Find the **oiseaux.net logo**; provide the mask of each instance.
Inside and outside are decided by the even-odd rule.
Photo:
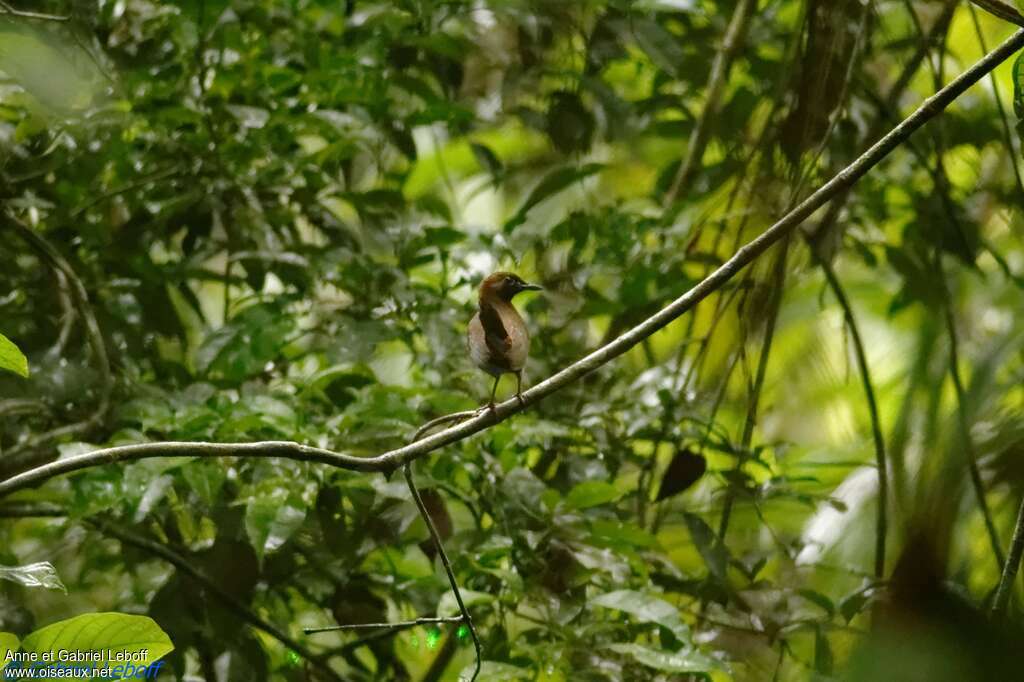
[[[39,660],[35,661],[12,661],[5,663],[2,673],[2,680],[73,679],[106,680],[151,679],[156,678],[163,666],[163,661],[158,661],[148,664],[119,663],[111,665],[104,663],[90,663],[52,662]]]

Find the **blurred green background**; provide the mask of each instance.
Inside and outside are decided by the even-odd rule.
[[[526,384],[540,380],[663,308],[826,180],[923,101],[1009,35],[1015,27],[964,2],[905,0],[585,0],[208,1],[74,0],[28,3],[0,3],[0,331],[28,356],[29,378],[0,372],[0,477],[100,446],[162,440],[293,440],[367,457],[403,444],[423,421],[485,402],[491,379],[471,365],[462,340],[482,276],[510,269],[546,288],[519,301],[534,337]],[[914,585],[977,615],[990,603],[1010,536],[1024,486],[1024,337],[1018,325],[1024,269],[1014,62],[1010,59],[795,233],[689,314],[622,357],[517,417],[419,461],[416,471],[484,643],[484,680],[621,680],[988,679],[962,640],[936,637],[895,586]],[[0,581],[0,630],[19,634],[83,612],[118,611],[151,615],[177,646],[168,660],[179,680],[325,679],[311,656],[345,680],[454,680],[475,661],[468,633],[453,626],[412,628],[383,638],[357,633],[303,636],[302,627],[457,614],[445,577],[403,481],[281,460],[161,459],[87,470],[0,501],[0,565],[52,562],[69,594]],[[888,456],[886,555],[878,572],[879,445]],[[239,619],[224,594],[305,646],[303,653]],[[218,594],[145,548],[162,545],[219,585]],[[909,648],[878,653],[868,633],[889,621]],[[881,439],[876,439],[857,351],[867,359]],[[974,459],[990,513],[990,533],[968,470]],[[1021,580],[1011,594],[1008,628],[1021,623]],[[68,19],[17,17],[9,6]],[[947,659],[964,646],[963,669]]]

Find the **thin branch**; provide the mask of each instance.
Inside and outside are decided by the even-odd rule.
[[[734,474],[740,473],[751,447],[754,428],[756,424],[759,404],[766,374],[768,361],[773,343],[775,329],[782,301],[786,271],[786,264],[791,240],[786,239],[776,257],[771,286],[772,294],[755,380],[750,389],[748,407],[743,429],[737,461],[733,470]],[[731,514],[736,495],[736,486],[734,481],[730,481],[719,525],[717,542],[720,546],[724,546],[731,518]]]
[[[959,346],[952,306],[952,298],[943,282],[942,291],[944,299],[944,317],[950,344],[948,369],[955,389],[957,404],[957,414],[967,460],[971,484],[977,498],[991,546],[1000,570],[1004,569],[1006,560],[986,497],[984,483],[981,476],[978,460],[971,435],[967,411],[967,399],[959,369]],[[936,254],[936,263],[940,278],[945,279],[942,266],[942,254]]]
[[[468,628],[473,641],[476,654],[476,664],[474,673],[470,679],[471,682],[476,679],[480,671],[482,663],[482,646],[468,610],[462,598],[455,575],[443,546],[440,536],[414,482],[412,471],[412,464],[408,463],[403,468],[405,479],[419,511],[426,524],[442,562],[461,614],[461,618]]]
[[[348,470],[388,473],[442,447],[462,440],[507,419],[612,361],[690,310],[721,287],[820,208],[854,184],[927,122],[939,114],[970,87],[1024,46],[1023,30],[1016,33],[938,92],[923,102],[913,113],[849,165],[764,232],[741,248],[716,270],[667,306],[620,336],[524,392],[521,401],[513,397],[496,406],[493,412],[486,410],[456,425],[412,443],[374,457],[362,458],[291,442],[268,442],[223,444],[181,442],[140,444],[103,449],[46,464],[0,482],[0,497],[59,475],[103,464],[155,457],[211,457],[234,456],[279,457],[320,462]]]
[[[61,16],[35,12],[18,10],[5,1],[0,0],[0,15],[7,15],[27,19],[44,21],[65,22],[70,20],[71,16]]]
[[[89,209],[109,199],[145,186],[183,173],[183,169],[177,166],[168,168],[157,171],[98,195],[71,211],[70,218],[76,218]]]
[[[342,678],[319,656],[312,653],[303,645],[270,623],[261,618],[247,606],[223,589],[219,585],[192,566],[188,560],[162,544],[145,538],[132,535],[104,522],[86,520],[102,533],[166,561],[201,585],[206,591],[219,600],[236,616],[253,627],[267,634],[308,661],[328,678],[340,682]]]
[[[710,135],[711,124],[719,110],[721,101],[733,62],[744,41],[750,18],[757,4],[755,0],[740,0],[732,16],[720,49],[716,55],[710,71],[704,106],[692,132],[687,146],[686,155],[682,161],[670,187],[664,197],[663,206],[668,207],[674,202],[679,192],[689,185],[696,167],[702,158]]]
[[[999,18],[1017,25],[1024,27],[1024,16],[1014,7],[1001,0],[970,0],[971,3],[991,14]]]
[[[303,629],[306,634],[312,634],[345,630],[372,629],[402,630],[423,625],[436,624],[447,624],[462,623],[464,620],[462,616],[454,617],[422,617],[411,620],[398,622],[347,624]]]
[[[1001,577],[998,585],[992,608],[994,616],[1000,616],[1008,601],[1014,580],[1021,564],[1022,556],[1024,556],[1024,498],[1022,498],[1016,521],[1013,538],[1011,544],[1009,558],[1003,566]]]
[[[882,434],[879,414],[868,362],[864,346],[854,314],[853,309],[831,264],[816,254],[812,247],[812,252],[825,275],[826,279],[844,314],[846,325],[850,333],[859,370],[868,405],[876,456],[876,465],[878,472],[878,504],[876,520],[876,536],[874,574],[877,579],[882,579],[885,574],[885,559],[887,535],[888,469],[884,438]]]

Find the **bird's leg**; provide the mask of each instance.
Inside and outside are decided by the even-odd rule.
[[[522,377],[522,370],[520,370],[515,372],[517,380],[516,396],[521,406],[525,407],[525,403],[521,393]]]
[[[492,389],[492,391],[488,405],[488,408],[492,413],[495,412],[495,397],[497,388],[500,381],[500,373],[495,379]]]

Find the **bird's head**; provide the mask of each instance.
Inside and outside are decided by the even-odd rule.
[[[505,272],[495,272],[484,279],[480,286],[479,293],[481,299],[498,299],[510,302],[514,296],[523,291],[541,290],[540,286],[526,282],[516,274]]]

